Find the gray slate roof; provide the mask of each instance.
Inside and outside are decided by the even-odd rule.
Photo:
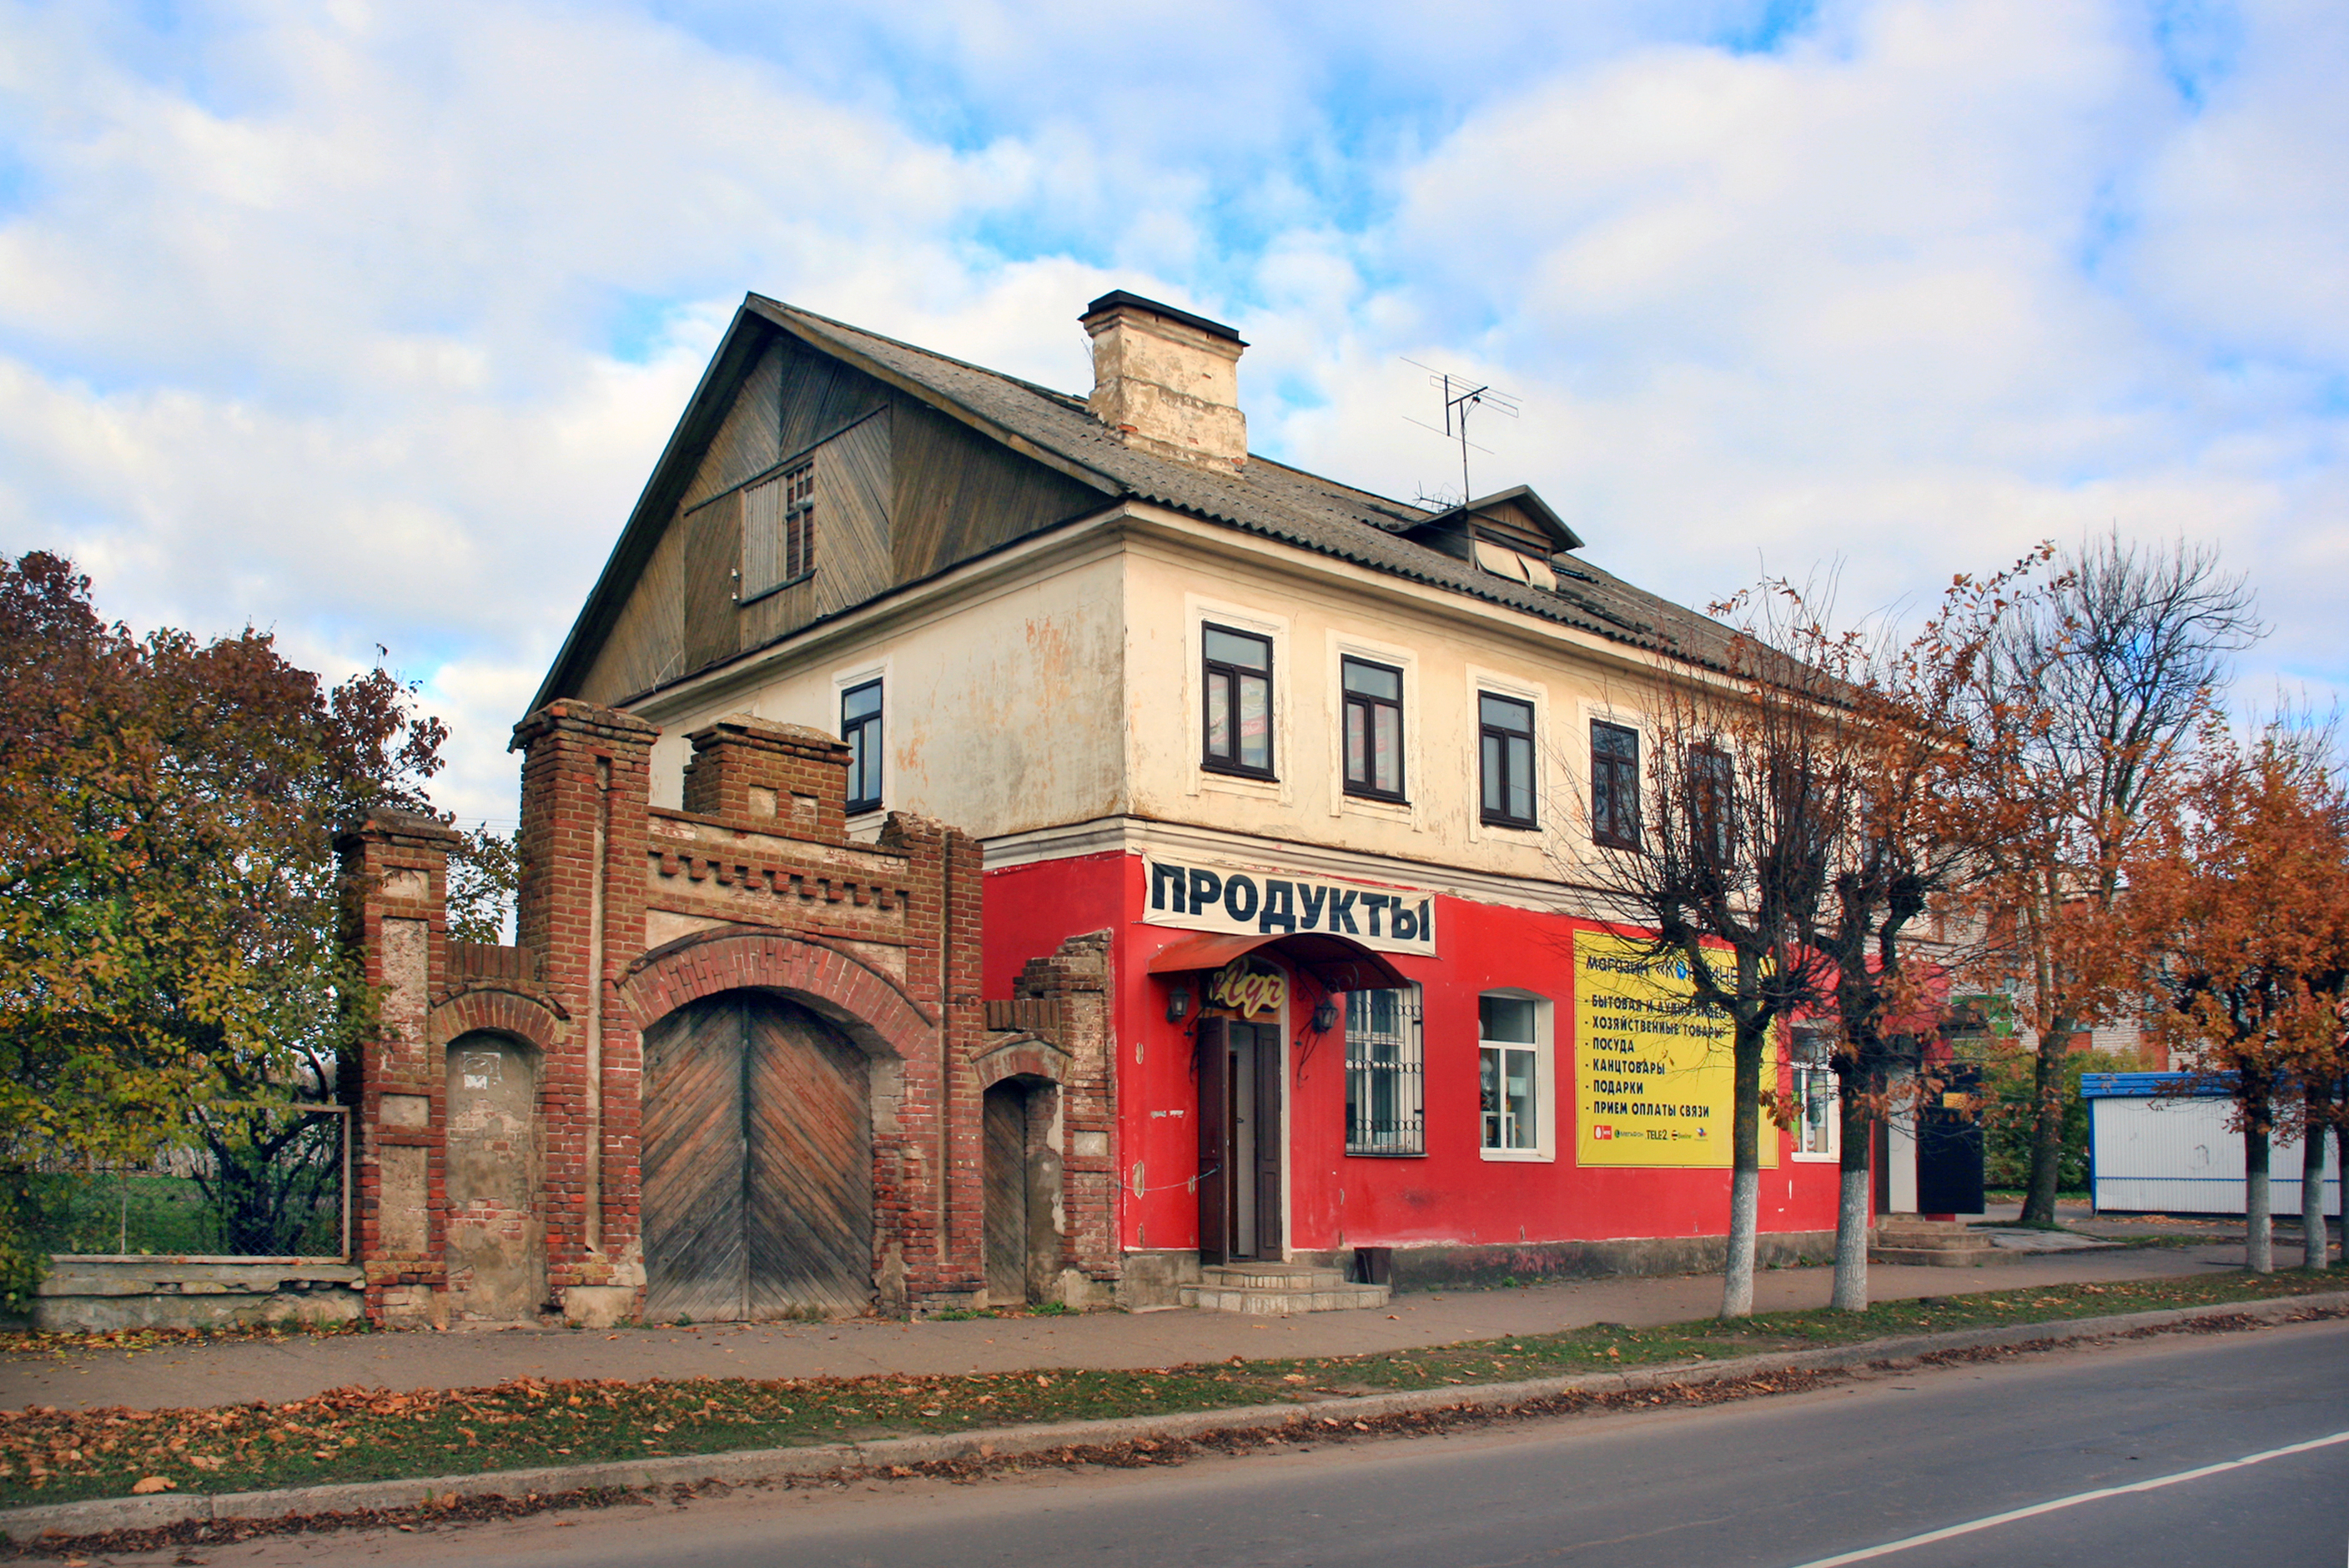
[[[1555,593],[1492,575],[1472,564],[1399,535],[1436,514],[1254,455],[1237,474],[1131,449],[1090,413],[1083,400],[753,294],[746,307],[818,347],[946,404],[1076,470],[1106,492],[1160,504],[1379,571],[1448,589],[1619,641],[1720,665],[1726,660],[1731,633],[1720,624],[1626,583],[1576,555],[1569,569],[1588,576],[1587,582],[1562,576]]]
[[[1110,497],[1149,501],[1374,570],[1448,590],[1639,647],[1726,667],[1732,634],[1720,624],[1626,583],[1578,555],[1564,564],[1556,593],[1505,579],[1401,534],[1439,514],[1253,455],[1237,474],[1132,449],[1092,416],[1081,399],[751,294],[707,370],[531,707],[564,696],[615,622],[688,477],[756,354],[763,322],[864,370]]]

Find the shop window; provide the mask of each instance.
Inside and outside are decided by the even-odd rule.
[[[1796,1119],[1794,1133],[1793,1157],[1797,1160],[1836,1160],[1840,1158],[1838,1087],[1831,1064],[1831,1043],[1826,1032],[1799,1025],[1791,1032],[1791,1097]]]
[[[1403,799],[1402,671],[1391,666],[1349,656],[1342,658],[1344,789],[1350,794],[1395,800]]]
[[[1535,828],[1534,748],[1534,709],[1531,702],[1485,693],[1479,693],[1481,820],[1487,825]]]
[[[1424,1154],[1421,1009],[1418,987],[1356,991],[1345,993],[1347,1153],[1356,1155],[1418,1155]]]
[[[1488,1158],[1540,1157],[1547,1154],[1552,1091],[1548,1046],[1548,1004],[1527,995],[1495,992],[1478,998],[1481,1147]]]
[[[1591,830],[1594,841],[1609,847],[1631,849],[1640,848],[1640,798],[1639,737],[1636,729],[1596,719],[1591,726]]]
[[[1206,624],[1203,628],[1204,742],[1202,765],[1211,770],[1268,778],[1273,777],[1272,736],[1272,648],[1269,637]]]
[[[883,682],[876,679],[848,688],[842,695],[842,737],[850,748],[845,810],[850,815],[878,810],[882,804],[882,777],[884,732]]]

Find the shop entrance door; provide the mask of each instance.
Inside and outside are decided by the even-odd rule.
[[[1277,1026],[1209,1017],[1198,1028],[1198,1195],[1200,1251],[1204,1262],[1281,1259],[1283,1054],[1280,1030]]]

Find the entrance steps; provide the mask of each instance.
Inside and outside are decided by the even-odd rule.
[[[1299,1264],[1257,1262],[1203,1266],[1199,1284],[1180,1286],[1181,1305],[1203,1309],[1263,1315],[1379,1307],[1388,1304],[1392,1287],[1349,1282],[1341,1270]]]
[[[1955,1222],[1920,1220],[1910,1216],[1885,1216],[1871,1233],[1868,1257],[1871,1263],[1952,1267],[1971,1266],[1988,1261],[1997,1249],[1994,1240],[1987,1233]]]

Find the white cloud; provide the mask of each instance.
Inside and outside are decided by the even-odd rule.
[[[1456,482],[1456,453],[1402,422],[1435,409],[1405,355],[1484,375],[1527,399],[1524,420],[1480,426],[1479,480],[1537,482],[1589,536],[1593,558],[1687,601],[1840,558],[1848,603],[1930,595],[1942,578],[2091,528],[2216,537],[2256,577],[2279,631],[2252,673],[2349,689],[2332,599],[2348,554],[2349,295],[2345,23],[2316,0],[2273,0],[2244,9],[2239,43],[2208,48],[2190,102],[2145,14],[2127,0],[1837,0],[1766,52],[1715,46],[1760,26],[1761,0],[1568,6],[1149,5],[1112,17],[1065,0],[794,10],[716,0],[644,11],[546,0],[384,5],[246,0],[152,23],[139,10],[0,4],[0,546],[74,550],[114,613],[222,632],[253,618],[338,674],[385,645],[459,727],[449,799],[473,816],[512,812],[505,731],[558,644],[736,301],[749,288],[1072,391],[1090,376],[1076,312],[1102,288],[1126,285],[1237,322],[1253,342],[1242,385],[1260,447],[1399,495]]]

